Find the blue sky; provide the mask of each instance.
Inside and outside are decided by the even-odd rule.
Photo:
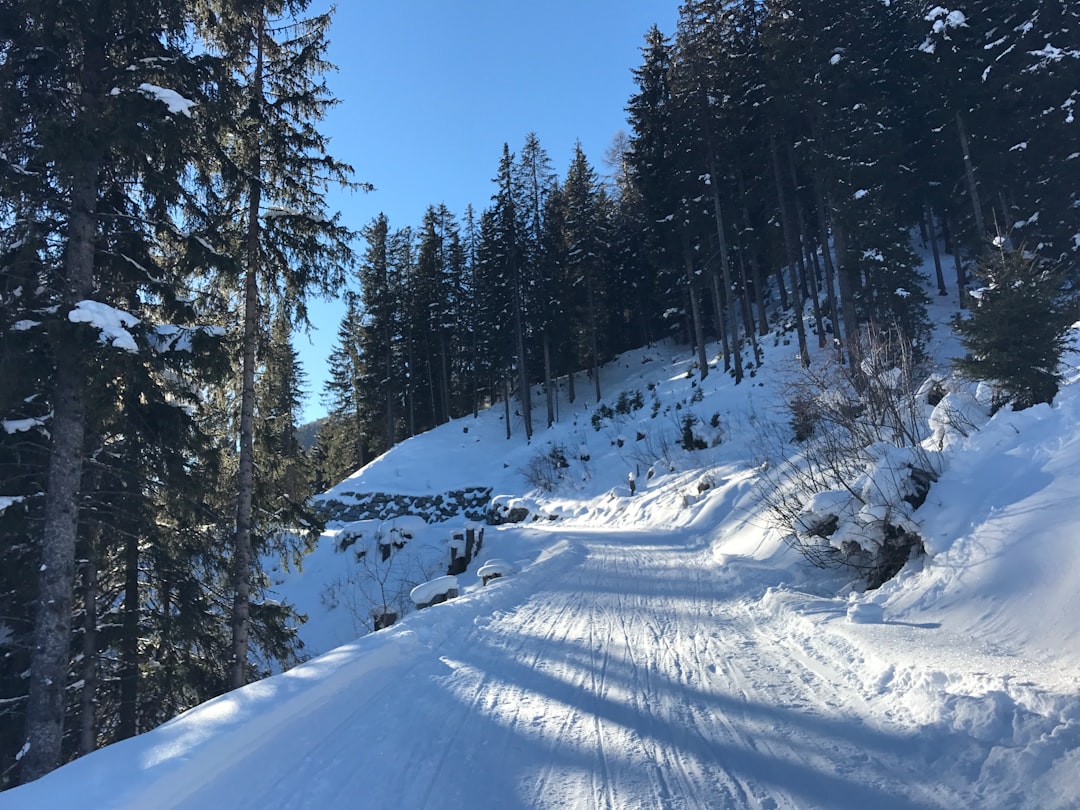
[[[393,0],[339,0],[331,34],[330,58],[340,70],[328,77],[331,90],[341,101],[324,123],[322,130],[332,138],[331,153],[356,167],[356,179],[375,184],[374,193],[332,194],[331,204],[342,211],[344,224],[357,230],[384,211],[393,227],[418,226],[428,205],[444,203],[459,217],[470,202],[478,212],[489,204],[503,142],[517,153],[528,131],[536,132],[560,176],[564,175],[577,139],[598,171],[604,171],[603,156],[617,130],[626,129],[624,107],[634,89],[631,70],[640,65],[645,33],[654,22],[668,35],[674,30],[679,0]],[[296,343],[308,381],[304,421],[323,415],[321,393],[329,355],[343,311],[340,301],[311,301],[312,333],[297,336]],[[321,11],[329,4],[315,0],[310,11]]]

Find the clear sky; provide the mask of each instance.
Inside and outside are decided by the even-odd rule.
[[[340,69],[328,78],[331,90],[341,101],[322,127],[332,139],[331,154],[355,166],[357,179],[374,184],[374,193],[332,194],[331,204],[342,211],[344,223],[356,231],[383,211],[393,227],[418,226],[428,205],[444,203],[460,217],[470,202],[479,213],[489,204],[503,142],[516,154],[529,131],[536,132],[560,176],[564,175],[577,139],[597,171],[605,171],[603,157],[616,132],[626,127],[624,106],[634,90],[631,70],[641,65],[644,35],[654,22],[668,35],[674,30],[679,0],[389,0],[338,0],[329,57]],[[312,333],[297,336],[296,343],[308,381],[304,421],[323,415],[321,393],[329,355],[344,308],[338,301],[311,301]],[[330,4],[316,0],[310,10],[321,11]]]

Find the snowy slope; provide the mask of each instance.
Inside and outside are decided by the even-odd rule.
[[[804,808],[1080,807],[1080,634],[1075,594],[1080,575],[1080,385],[1070,380],[1053,405],[1000,414],[944,452],[942,477],[917,515],[932,554],[877,591],[851,594],[842,577],[811,570],[771,532],[760,510],[761,423],[777,417],[780,378],[793,350],[779,338],[768,345],[766,367],[739,387],[717,372],[701,384],[689,378],[686,350],[668,346],[634,352],[603,372],[605,402],[613,407],[620,392],[642,391],[643,408],[591,424],[596,405],[560,403],[560,422],[525,446],[517,421],[509,443],[498,410],[456,422],[400,445],[337,489],[430,492],[482,485],[526,500],[559,520],[488,528],[481,558],[461,580],[463,596],[408,616],[396,626],[331,649],[357,633],[356,616],[321,599],[328,583],[352,562],[329,534],[302,573],[282,576],[281,592],[313,616],[304,638],[317,659],[192,710],[153,732],[105,749],[0,797],[0,807],[505,808],[521,807]],[[572,460],[552,493],[530,491],[521,471],[538,452],[557,444]],[[663,440],[687,411],[699,416],[702,438],[721,444],[690,453]],[[519,571],[482,588],[474,570],[491,557],[511,561]],[[435,526],[427,542],[436,548],[450,527]]]

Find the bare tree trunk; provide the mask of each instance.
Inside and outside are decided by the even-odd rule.
[[[508,440],[512,438],[511,425],[511,408],[510,410],[511,388],[510,378],[509,375],[504,379],[504,400],[506,437]]]
[[[74,599],[76,550],[85,427],[84,363],[77,353],[61,345],[56,353],[53,417],[50,426],[52,441],[47,474],[47,488],[42,533],[38,591],[30,666],[30,677],[26,716],[26,753],[20,762],[23,781],[32,781],[56,768],[60,762],[65,713],[64,698],[70,655],[72,605]],[[89,156],[73,179],[64,264],[63,306],[69,308],[90,295],[93,286],[98,160]],[[91,73],[91,61],[104,61],[97,49],[88,49],[85,75]]]
[[[745,264],[741,251],[739,257],[740,273],[743,279],[742,289],[740,297],[745,332],[751,344],[755,367],[760,367],[762,360],[759,344],[757,338],[748,286],[745,282],[746,275]]]
[[[440,328],[439,335],[440,370],[441,374],[440,385],[440,394],[442,401],[442,411],[440,421],[443,424],[450,421],[451,417],[450,386],[450,374],[449,351],[447,337],[445,329]]]
[[[594,380],[596,402],[600,403],[601,395],[599,364],[599,343],[595,296],[592,268],[588,268],[585,273],[587,298],[589,313],[592,375]]]
[[[532,412],[531,393],[527,371],[524,341],[524,327],[520,291],[515,283],[514,296],[514,321],[519,393],[522,409],[527,443],[531,440],[533,431],[532,424]]]
[[[786,145],[786,153],[794,200],[801,257],[805,259],[805,269],[804,278],[808,280],[816,331],[818,335],[818,346],[823,349],[826,345],[826,339],[819,293],[816,260],[809,235],[806,217],[799,193],[798,175],[792,146],[789,140]]]
[[[386,418],[384,427],[385,433],[385,449],[389,450],[395,443],[394,421],[395,421],[393,386],[393,360],[392,337],[390,327],[384,327],[385,371]]]
[[[961,310],[967,307],[966,276],[961,255],[961,250],[957,236],[958,232],[954,218],[947,216],[946,223],[949,233],[954,262],[958,291],[958,305]]]
[[[732,309],[733,288],[727,239],[719,192],[718,177],[715,156],[710,144],[709,153],[710,176],[714,216],[719,242],[723,288],[723,299],[719,302],[724,311],[721,320],[724,338],[725,371],[730,368],[729,355],[734,352],[734,362],[735,384],[740,383],[743,377],[742,357],[741,352],[742,347],[736,318],[731,315]],[[730,350],[728,346],[728,329],[730,329]]]
[[[795,322],[798,340],[800,363],[804,366],[808,366],[810,360],[803,320],[803,296],[797,275],[797,265],[800,260],[794,248],[788,214],[775,136],[770,136],[770,145],[774,178],[776,189],[782,227],[790,271]]]
[[[720,342],[723,360],[723,366],[725,373],[731,371],[731,351],[727,333],[726,314],[722,289],[722,279],[716,270],[710,270],[708,274],[710,282],[710,291],[713,302],[715,335]]]
[[[937,229],[932,208],[929,202],[924,202],[923,211],[923,216],[928,233],[928,238],[931,245],[933,258],[934,262],[939,295],[943,296],[947,295],[946,284],[944,278],[937,238]]]
[[[965,176],[973,211],[976,230],[976,243],[977,249],[981,254],[983,246],[987,234],[980,197],[976,181],[973,162],[971,157],[968,138],[962,116],[958,111],[955,116],[958,135],[962,151],[965,170]]]
[[[139,561],[138,538],[129,533],[124,542],[124,570],[125,586],[122,610],[122,635],[120,645],[120,699],[118,717],[117,738],[123,739],[135,736],[138,732],[137,723],[137,705],[139,661]]]
[[[764,284],[758,263],[748,244],[745,235],[746,231],[752,229],[750,217],[746,202],[747,196],[744,177],[740,166],[736,165],[736,172],[739,196],[742,203],[742,215],[744,224],[741,242],[743,251],[747,256],[747,264],[749,265],[754,289],[754,303],[758,313],[757,335],[764,336],[769,332],[767,313],[764,301]],[[744,291],[747,287],[745,267],[742,271],[744,283]]]
[[[83,566],[83,595],[84,611],[83,622],[81,679],[83,683],[81,692],[79,716],[80,720],[78,752],[80,757],[96,749],[96,692],[98,676],[98,651],[97,612],[98,580],[96,540],[91,538]]]
[[[555,403],[555,398],[553,388],[554,382],[552,376],[551,356],[550,347],[550,334],[545,327],[542,338],[544,367],[545,387],[545,394],[547,414],[547,427],[551,427],[556,422]]]
[[[847,267],[847,247],[846,236],[842,224],[834,218],[834,239],[837,261],[837,275],[844,326],[844,343],[847,349],[849,367],[856,367],[859,360],[857,318],[854,301],[855,293],[852,276]],[[831,200],[828,208],[832,210]]]
[[[828,230],[828,209],[825,196],[823,180],[818,172],[814,172],[813,184],[818,223],[819,238],[824,263],[829,316],[832,322],[834,338],[839,360],[842,364],[844,359],[843,340],[841,333],[841,325],[837,303],[836,280],[835,267],[829,245]]]
[[[242,378],[236,518],[232,575],[233,601],[231,621],[232,641],[230,668],[230,684],[233,689],[247,684],[250,617],[251,572],[253,561],[252,538],[252,514],[254,490],[254,446],[255,372],[259,311],[258,276],[261,269],[260,222],[262,165],[259,144],[255,144],[252,155],[249,182],[250,186],[247,217],[247,264],[245,276],[245,296],[242,350]],[[253,77],[253,95],[258,105],[263,102],[263,44],[265,20],[261,17],[256,26],[256,58]]]
[[[685,269],[687,284],[687,293],[690,300],[691,316],[697,355],[702,381],[706,378],[709,373],[700,308],[694,291],[693,276],[694,278],[692,249],[690,245],[689,235],[684,232],[683,237],[683,249]]]

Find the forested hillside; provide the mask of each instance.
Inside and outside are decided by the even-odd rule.
[[[909,235],[917,228],[933,247],[939,291],[978,288],[979,259],[995,237],[1050,264],[1075,269],[1080,233],[1075,202],[1080,165],[1074,116],[1080,49],[1080,11],[1067,2],[971,2],[951,11],[928,2],[708,2],[683,2],[675,36],[649,30],[635,75],[638,91],[626,102],[630,127],[603,157],[610,174],[603,174],[578,147],[570,166],[555,167],[534,134],[492,159],[493,197],[485,208],[456,213],[432,204],[421,223],[391,223],[382,215],[362,228],[365,244],[332,361],[329,416],[320,447],[325,483],[331,483],[402,439],[541,382],[549,393],[555,377],[596,368],[616,353],[672,334],[697,346],[701,374],[709,373],[707,343],[718,342],[724,370],[740,380],[761,362],[755,339],[780,323],[795,331],[803,355],[807,340],[857,359],[860,329],[870,321],[896,331],[899,340],[919,346],[927,323]],[[525,436],[558,418],[550,395],[539,401],[521,400]],[[603,394],[602,380],[576,383],[594,401]]]
[[[607,397],[600,366],[620,352],[670,336],[694,347],[693,375],[730,374],[736,385],[748,384],[765,361],[758,337],[789,332],[803,364],[824,347],[866,388],[868,353],[917,358],[925,349],[928,321],[911,238],[918,233],[932,251],[938,291],[956,294],[973,315],[958,328],[969,352],[964,373],[996,382],[995,408],[1051,401],[1080,262],[1080,8],[1070,0],[970,0],[950,9],[919,1],[687,0],[674,33],[646,32],[625,134],[612,144],[603,174],[578,147],[569,167],[555,167],[535,135],[492,157],[492,198],[461,213],[434,204],[420,223],[345,223],[325,202],[330,186],[365,187],[330,151],[319,122],[335,101],[324,82],[331,15],[308,15],[308,0],[101,0],[47,3],[11,0],[0,6],[0,718],[0,789],[37,777],[74,757],[157,726],[181,711],[296,661],[296,615],[266,595],[266,565],[299,559],[322,528],[310,497],[404,439],[484,407],[505,408],[506,440],[523,443],[558,418],[556,380],[568,386],[569,402]],[[326,394],[330,410],[313,453],[302,451],[295,428],[303,376],[290,339],[306,322],[309,295],[347,296]]]

